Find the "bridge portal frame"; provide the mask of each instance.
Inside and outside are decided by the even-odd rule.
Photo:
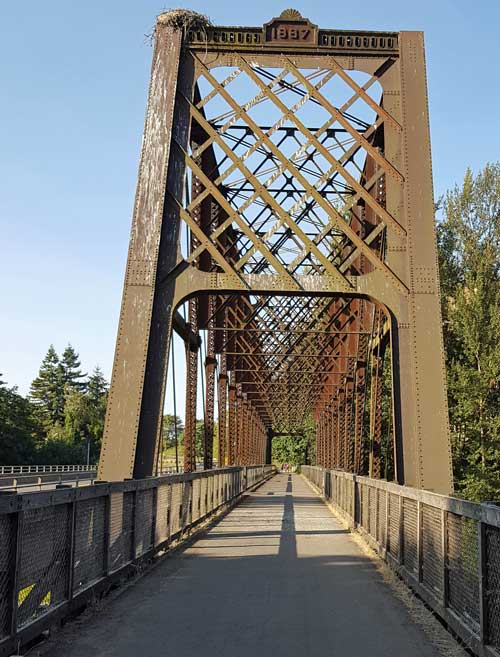
[[[407,485],[448,494],[453,489],[438,275],[423,34],[419,32],[376,33],[321,30],[292,10],[260,28],[211,28],[203,32],[187,32],[168,23],[168,14],[158,17],[146,118],[117,341],[98,477],[113,480],[152,475],[158,453],[169,349],[176,310],[182,302],[201,294],[219,294],[239,291],[248,294],[270,294],[353,295],[372,299],[386,307],[390,318],[397,481]],[[366,95],[347,73],[354,69],[377,77],[383,89],[383,103],[377,107],[377,116],[384,129],[384,153],[368,149],[385,175],[385,204],[366,199],[385,227],[387,244],[386,257],[380,257],[370,247],[369,241],[350,231],[349,237],[358,248],[353,256],[364,257],[370,266],[364,275],[350,276],[334,267],[318,275],[295,276],[277,266],[277,274],[242,274],[191,221],[188,226],[206,245],[221,271],[204,272],[182,259],[179,242],[181,221],[189,221],[183,206],[186,168],[195,171],[188,150],[193,116],[216,141],[217,137],[193,101],[196,79],[202,74],[231,106],[231,97],[210,73],[217,66],[239,66],[252,78],[252,63],[273,67],[288,67],[325,108],[335,114],[335,108],[299,73],[301,68],[331,67],[363,99]],[[273,148],[258,126],[250,124],[264,145]],[[248,235],[264,253],[266,245],[247,228]],[[296,41],[295,34],[306,34],[303,41]]]

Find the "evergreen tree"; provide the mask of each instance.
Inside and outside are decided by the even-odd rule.
[[[106,397],[108,389],[108,385],[99,366],[96,366],[93,371],[86,384],[87,394],[91,402],[95,404],[99,404],[102,403],[104,397]]]
[[[68,344],[63,353],[60,362],[63,387],[69,386],[78,390],[85,390],[85,384],[82,380],[86,375],[81,373],[81,363],[79,359],[79,354],[74,349],[71,344]]]
[[[41,420],[47,429],[56,424],[62,424],[64,420],[64,385],[61,364],[58,356],[53,345],[50,345],[46,355],[43,360],[37,377],[33,380],[30,390],[30,398],[37,408],[38,415]]]

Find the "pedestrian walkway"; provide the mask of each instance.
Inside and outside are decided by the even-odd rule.
[[[248,497],[188,548],[173,555],[85,622],[76,624],[63,633],[50,657],[352,657],[438,657],[438,653],[382,578],[373,563],[361,550],[300,475],[281,474],[273,478]]]

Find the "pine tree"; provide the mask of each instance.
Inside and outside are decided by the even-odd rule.
[[[62,424],[64,420],[64,387],[61,364],[58,356],[53,345],[50,345],[46,355],[43,360],[37,377],[33,380],[30,390],[30,397],[33,403],[37,407],[39,417],[47,428],[58,423]]]
[[[68,344],[63,353],[60,361],[63,386],[67,386],[79,390],[84,390],[85,384],[82,380],[86,375],[81,373],[81,363],[79,359],[79,354],[74,349],[71,344]]]
[[[103,397],[107,394],[108,389],[108,385],[99,366],[96,366],[93,371],[86,384],[87,394],[92,403],[98,404],[102,402]]]

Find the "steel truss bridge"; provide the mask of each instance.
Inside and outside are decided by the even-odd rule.
[[[317,464],[380,477],[388,459],[397,482],[449,494],[452,480],[436,249],[423,40],[422,33],[350,33],[319,29],[292,9],[262,28],[223,28],[199,25],[187,32],[172,26],[169,13],[157,23],[148,105],[110,395],[99,474],[102,480],[149,476],[157,472],[168,360],[174,330],[184,339],[186,348],[186,408],[184,444],[184,471],[194,470],[198,369],[204,368],[205,468],[211,467],[215,404],[217,398],[219,463],[240,465],[264,461],[273,433],[300,434],[308,417],[317,426]],[[385,363],[390,424],[383,437],[382,408]],[[200,366],[200,332],[205,345]]]
[[[222,518],[188,548],[184,572],[163,589],[153,577],[138,583],[107,617],[114,646],[95,645],[101,632],[92,625],[64,651],[65,657],[81,657],[91,644],[96,655],[157,654],[170,646],[173,654],[242,655],[259,654],[320,654],[341,649],[345,627],[355,655],[439,655],[438,649],[378,582],[367,558],[345,534],[345,524],[358,533],[476,655],[494,657],[500,654],[500,517],[496,506],[474,504],[451,497],[453,489],[440,307],[423,38],[420,32],[361,32],[320,28],[291,9],[261,27],[215,27],[199,15],[178,10],[160,15],[156,24],[150,87],[115,356],[97,484],[80,488],[0,496],[0,655],[6,655],[140,569],[218,513]],[[185,385],[183,474],[162,475],[163,415],[169,371],[176,396]],[[270,459],[275,436],[306,436],[315,435],[301,475],[276,475]],[[197,408],[203,406],[203,471],[197,471]],[[176,374],[174,340],[184,342],[186,382]],[[339,521],[321,504],[319,494],[329,501]],[[332,595],[336,596],[331,617],[324,614]],[[345,585],[359,578],[363,591]],[[284,618],[278,614],[284,598],[288,606]],[[279,636],[266,629],[275,622]]]

